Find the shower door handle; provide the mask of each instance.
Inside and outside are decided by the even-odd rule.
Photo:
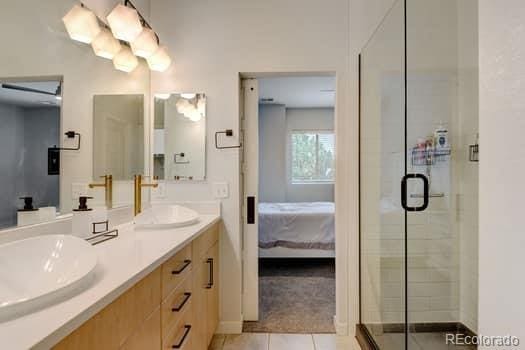
[[[429,201],[429,182],[426,176],[422,174],[418,173],[410,173],[405,175],[402,179],[401,184],[401,203],[403,208],[407,211],[424,211],[428,207]],[[407,204],[407,183],[408,179],[422,179],[424,188],[423,191],[423,203],[421,206],[413,207],[409,207]]]

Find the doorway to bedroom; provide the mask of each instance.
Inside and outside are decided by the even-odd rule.
[[[334,197],[336,148],[334,127],[335,89],[335,75],[284,76],[280,75],[243,80],[243,110],[242,127],[244,132],[243,180],[244,204],[244,291],[243,296],[244,332],[283,333],[334,333],[334,316],[336,312],[335,253],[335,208]]]

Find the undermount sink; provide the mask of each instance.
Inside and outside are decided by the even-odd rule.
[[[135,228],[152,229],[167,229],[179,227],[188,226],[198,222],[199,218],[199,214],[194,210],[178,205],[153,205],[153,206],[145,210],[135,217]]]
[[[69,235],[45,235],[16,241],[0,245],[0,320],[17,317],[45,306],[56,300],[73,294],[90,281],[91,274],[97,263],[97,253],[91,244],[80,238]]]

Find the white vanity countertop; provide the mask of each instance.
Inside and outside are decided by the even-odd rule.
[[[0,348],[14,350],[30,349],[49,349],[63,338],[121,295],[125,291],[158,267],[175,253],[221,219],[219,215],[201,215],[199,223],[190,226],[166,230],[145,230],[135,231],[132,224],[126,224],[119,227],[119,237],[94,246],[98,254],[98,264],[94,271],[93,280],[87,289],[83,290],[69,299],[63,299],[43,309],[12,320],[0,323]]]

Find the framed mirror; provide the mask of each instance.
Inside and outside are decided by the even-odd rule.
[[[0,229],[15,226],[23,226],[53,220],[60,209],[60,153],[57,147],[60,143],[62,85],[61,80],[44,80],[33,81],[26,80],[20,81],[14,80],[0,81],[0,172],[3,184],[0,188]]]
[[[93,102],[93,179],[97,179],[106,175],[112,175],[114,181],[123,181],[132,180],[135,174],[142,174],[144,170],[144,95],[138,94],[129,94],[127,95],[94,95]]]
[[[174,93],[170,94],[155,94],[154,111],[153,156],[154,174],[159,180],[176,181],[204,181],[206,176],[206,96],[202,93]]]

